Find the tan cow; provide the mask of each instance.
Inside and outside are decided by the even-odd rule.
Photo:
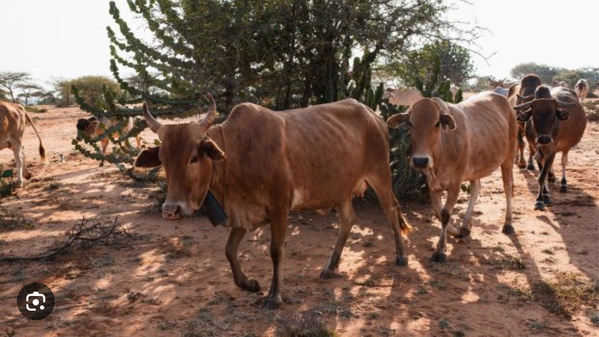
[[[471,229],[471,218],[474,206],[480,190],[480,179],[489,175],[499,167],[501,168],[506,204],[505,224],[502,231],[508,234],[513,233],[511,200],[513,184],[512,168],[515,152],[517,129],[516,117],[506,98],[498,94],[488,92],[484,92],[458,104],[449,104],[437,98],[425,98],[418,102],[408,112],[391,116],[387,122],[388,126],[396,128],[403,124],[408,124],[412,144],[411,149],[410,165],[414,168],[421,170],[426,177],[435,215],[442,221],[441,235],[431,260],[441,262],[446,259],[446,235],[451,214],[458,197],[462,181],[469,181],[471,185],[469,205],[459,232],[451,227],[450,234],[459,237],[469,236]],[[448,191],[447,199],[443,208],[441,198],[444,191]]]
[[[538,178],[539,190],[534,209],[544,210],[546,205],[552,203],[547,185],[555,156],[557,152],[562,152],[562,176],[560,192],[567,192],[566,171],[569,150],[579,142],[583,135],[586,127],[586,118],[585,113],[577,97],[573,91],[560,87],[550,88],[546,86],[539,86],[536,90],[532,99],[513,108],[521,112],[517,118],[521,121],[527,123],[527,137],[533,138],[537,149],[535,157],[541,172]]]
[[[407,265],[406,248],[401,232],[407,233],[410,227],[401,214],[400,207],[392,192],[389,159],[388,131],[384,122],[370,109],[353,99],[281,112],[276,112],[254,104],[246,103],[236,106],[223,124],[212,125],[216,115],[216,105],[210,95],[211,105],[208,115],[199,123],[191,123],[163,125],[155,120],[144,104],[144,116],[151,129],[158,134],[162,146],[141,151],[134,164],[138,167],[155,167],[163,164],[167,178],[167,196],[162,208],[164,218],[170,220],[191,214],[201,206],[210,189],[229,217],[225,225],[231,228],[226,247],[226,254],[231,266],[235,284],[245,290],[256,292],[261,288],[256,280],[247,277],[241,268],[237,254],[239,244],[246,233],[271,223],[271,240],[270,251],[273,264],[273,278],[266,303],[267,308],[277,308],[281,303],[281,265],[289,212],[295,210],[318,210],[336,208],[339,218],[339,233],[334,249],[321,274],[323,278],[331,277],[337,268],[343,248],[355,219],[352,198],[363,193],[369,184],[375,191],[393,230],[396,247],[396,265]]]
[[[414,88],[402,88],[395,90],[391,89],[387,89],[383,96],[383,99],[388,99],[389,103],[393,104],[397,106],[411,106],[418,101],[423,97],[420,91]]]
[[[16,165],[17,177],[17,181],[21,187],[23,184],[23,178],[29,179],[31,175],[27,172],[26,168],[24,146],[22,145],[24,130],[28,121],[31,124],[39,140],[39,153],[42,162],[46,162],[45,153],[41,138],[33,122],[21,105],[2,101],[0,101],[0,149],[9,148],[13,150]]]
[[[101,135],[109,128],[117,125],[121,122],[115,118],[109,118],[101,117],[99,120],[96,116],[85,119],[78,119],[76,126],[77,130],[77,135],[76,139],[79,141],[82,140],[82,134],[89,138],[95,138]],[[102,153],[105,156],[109,142],[109,137],[105,137],[100,140]],[[127,118],[127,125],[123,128],[123,132],[126,133],[130,131],[133,127],[133,119],[130,117]],[[137,148],[141,148],[140,135],[135,135]],[[111,135],[111,137],[115,138],[119,136],[117,133]],[[104,164],[102,159],[102,161],[100,165]]]

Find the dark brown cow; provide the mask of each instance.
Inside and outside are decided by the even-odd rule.
[[[399,205],[392,192],[389,159],[388,131],[385,124],[372,110],[352,99],[300,109],[278,112],[250,103],[240,104],[232,110],[227,120],[219,125],[212,126],[216,113],[216,106],[210,95],[211,105],[208,115],[199,123],[164,125],[155,120],[144,104],[144,116],[150,127],[160,138],[161,146],[142,151],[135,162],[135,166],[146,167],[164,166],[167,178],[167,198],[162,207],[164,219],[177,219],[200,208],[209,190],[213,193],[228,215],[227,225],[231,228],[226,247],[226,255],[230,263],[236,285],[246,290],[255,292],[260,290],[257,280],[246,277],[237,258],[238,246],[246,232],[271,223],[271,242],[270,251],[273,264],[273,278],[266,304],[267,308],[277,308],[281,303],[281,265],[289,212],[293,210],[316,210],[336,208],[339,216],[339,234],[333,251],[321,274],[322,278],[331,277],[338,266],[343,248],[355,218],[351,198],[364,192],[368,184],[374,188],[393,230],[396,247],[396,265],[407,265],[406,248],[401,232],[407,233],[410,227],[401,214]]]
[[[524,111],[517,117],[521,121],[527,121],[534,134],[537,149],[535,157],[542,173],[538,176],[539,190],[534,209],[544,210],[546,204],[552,203],[546,181],[553,164],[554,158],[557,152],[562,152],[562,176],[560,192],[567,192],[566,169],[569,150],[579,142],[583,135],[586,125],[585,112],[573,91],[560,87],[550,88],[546,86],[541,86],[536,89],[533,100],[514,107],[519,111]]]
[[[412,142],[410,165],[422,171],[426,176],[435,215],[442,221],[441,235],[432,259],[441,262],[446,259],[446,235],[451,214],[459,195],[462,181],[469,181],[471,185],[469,205],[461,227],[459,231],[450,226],[449,231],[453,236],[464,237],[470,235],[473,208],[480,190],[480,179],[489,175],[499,167],[501,168],[504,189],[506,200],[506,213],[503,233],[513,234],[511,201],[513,185],[512,169],[515,153],[517,130],[517,124],[515,114],[506,98],[498,94],[485,92],[458,104],[448,104],[437,98],[432,99],[426,98],[418,102],[408,112],[391,116],[387,122],[390,127],[398,127],[404,123],[408,125]],[[448,191],[447,199],[443,208],[441,201],[443,191]]]
[[[27,172],[25,160],[25,155],[24,148],[22,144],[23,136],[27,121],[31,124],[39,140],[39,153],[42,162],[46,162],[45,153],[41,138],[33,122],[21,105],[2,101],[0,101],[0,149],[9,148],[13,150],[16,165],[17,177],[17,182],[21,187],[23,184],[23,178],[29,179],[31,175]]]
[[[508,99],[511,105],[513,106],[527,102],[531,100],[537,87],[542,84],[540,77],[534,74],[529,74],[524,77],[519,84],[510,88],[508,95]],[[524,159],[524,136],[526,133],[526,124],[520,122],[518,125],[518,149],[517,147],[518,155],[516,162],[517,166],[522,169],[526,167],[529,170],[534,170],[533,158],[535,150],[534,143],[532,144],[527,136],[529,150],[528,165]]]

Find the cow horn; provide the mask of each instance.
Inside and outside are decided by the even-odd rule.
[[[151,114],[148,107],[147,103],[144,100],[143,107],[143,113],[145,121],[153,132],[157,132],[157,130],[163,125],[155,119]]]
[[[210,102],[208,113],[200,123],[200,124],[204,129],[205,130],[209,128],[214,122],[216,118],[217,114],[216,104],[213,97],[211,93],[207,93],[206,96]]]
[[[517,94],[517,98],[522,101],[529,99],[533,96],[531,95],[527,96],[523,96],[519,94]]]
[[[513,107],[514,110],[524,110],[528,108],[534,101],[530,101]]]
[[[558,100],[557,99],[557,103],[559,107],[569,107],[575,105],[575,103],[571,102],[566,102]]]

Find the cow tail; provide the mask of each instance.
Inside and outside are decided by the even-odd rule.
[[[399,224],[402,234],[406,236],[410,233],[413,228],[408,222],[402,214],[398,209]]]
[[[39,152],[41,160],[43,163],[47,163],[46,162],[45,150],[43,146],[42,140],[32,120],[28,114],[26,113],[28,112],[24,112],[27,120],[31,125],[35,132],[38,138],[39,142]]]

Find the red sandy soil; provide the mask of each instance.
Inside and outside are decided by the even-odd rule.
[[[122,176],[112,164],[100,168],[97,162],[75,152],[71,143],[77,118],[89,117],[77,108],[51,108],[45,113],[31,114],[47,148],[49,165],[40,165],[35,135],[28,126],[24,141],[33,177],[16,195],[0,200],[0,217],[22,216],[22,226],[0,229],[0,256],[33,256],[63,242],[69,229],[83,217],[97,217],[98,221],[113,221],[116,217],[134,234],[113,244],[78,247],[47,261],[0,263],[0,335],[17,336],[281,336],[285,326],[294,325],[290,318],[306,311],[313,314],[312,326],[318,321],[339,336],[599,336],[599,312],[596,301],[573,306],[571,317],[558,313],[533,291],[537,285],[572,278],[597,282],[599,274],[599,125],[589,122],[582,142],[570,153],[568,173],[569,193],[553,193],[554,204],[545,211],[533,211],[537,173],[514,168],[515,186],[514,208],[516,235],[508,236],[501,233],[505,204],[499,171],[482,181],[482,191],[475,210],[471,237],[461,240],[448,238],[448,261],[442,264],[429,262],[441,226],[426,203],[401,201],[403,211],[415,229],[409,236],[409,266],[395,267],[393,238],[382,211],[376,202],[355,200],[357,220],[342,256],[338,278],[323,280],[318,277],[332,249],[338,231],[334,213],[323,216],[305,212],[291,214],[283,268],[284,282],[284,305],[277,311],[267,311],[260,305],[270,285],[269,227],[248,234],[241,245],[240,259],[246,273],[260,282],[263,291],[251,294],[236,287],[223,250],[228,229],[212,226],[203,216],[170,223],[162,219],[155,202],[158,183],[140,184]],[[39,321],[29,321],[18,312],[15,297],[23,285],[35,281],[44,283],[53,290],[58,302],[51,316]],[[463,192],[453,216],[454,224],[465,214],[468,197]],[[6,166],[12,162],[12,151],[0,151],[0,162]],[[154,137],[149,132],[142,135],[149,141]],[[556,164],[558,178],[562,169]]]

